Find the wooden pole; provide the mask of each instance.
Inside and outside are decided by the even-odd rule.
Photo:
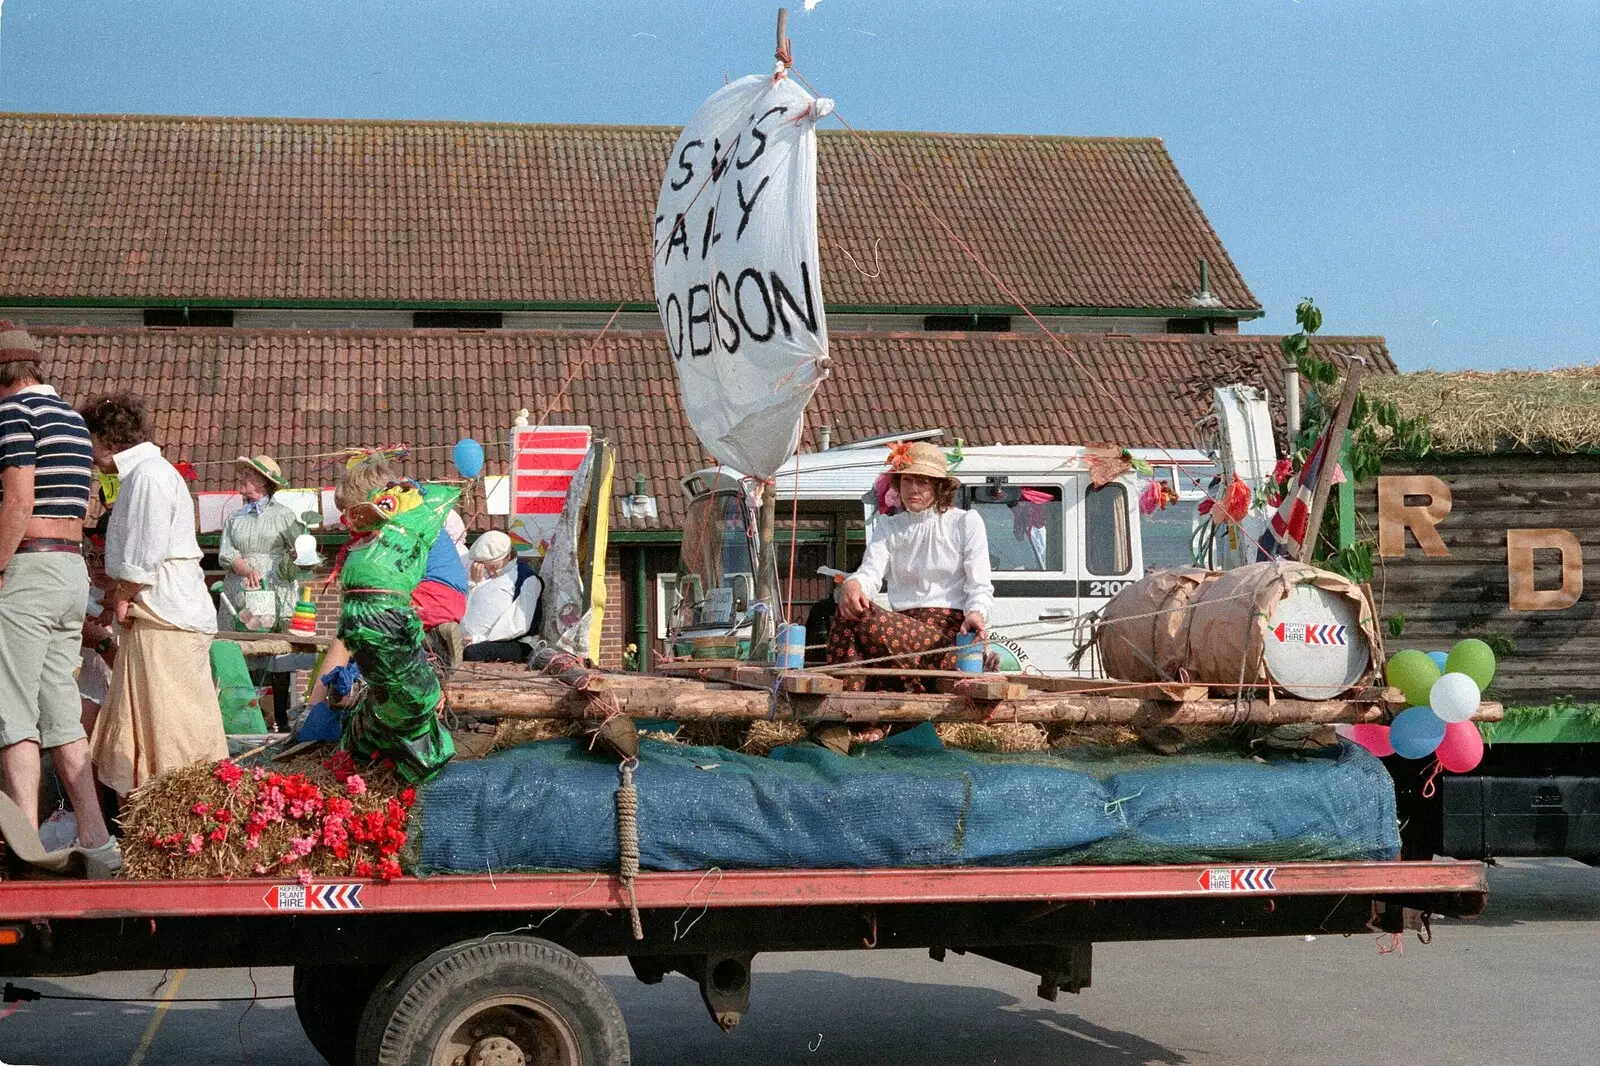
[[[788,45],[787,29],[788,11],[787,7],[779,7],[777,15],[777,23],[775,56],[779,62],[787,62],[785,57],[791,54]]]
[[[1328,432],[1322,465],[1319,470],[1305,540],[1300,547],[1297,560],[1306,564],[1312,560],[1328,501],[1333,475],[1343,451],[1343,440],[1348,428],[1355,401],[1359,391],[1359,383],[1365,372],[1365,361],[1354,357],[1349,364],[1343,394]]]
[[[1261,725],[1384,722],[1392,709],[1377,702],[1279,700],[1271,704],[1214,700],[1181,702],[1063,693],[1036,693],[1022,700],[976,701],[955,694],[855,693],[780,696],[775,705],[771,693],[760,689],[724,688],[663,680],[638,687],[620,684],[604,689],[616,703],[572,691],[467,682],[446,686],[451,711],[469,717],[601,720],[618,709],[633,717],[681,721],[770,719],[805,722],[1009,722],[1094,724]],[[1499,720],[1500,704],[1484,703],[1477,720]]]

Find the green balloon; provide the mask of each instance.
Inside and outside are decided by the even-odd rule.
[[[1459,642],[1451,649],[1447,661],[1447,671],[1464,673],[1473,679],[1481,690],[1488,688],[1496,669],[1496,658],[1491,647],[1483,641],[1475,638],[1468,638]]]
[[[1390,657],[1384,674],[1388,684],[1401,690],[1409,704],[1415,706],[1427,706],[1432,686],[1442,675],[1438,665],[1423,652],[1415,650],[1404,650]]]

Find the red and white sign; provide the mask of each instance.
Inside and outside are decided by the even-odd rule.
[[[586,426],[514,427],[511,438],[510,530],[520,549],[542,552],[556,526],[575,472],[581,466],[591,444],[592,430]]]
[[[1209,892],[1254,892],[1274,890],[1275,867],[1248,867],[1244,868],[1215,868],[1202,871],[1199,877],[1199,885],[1202,890]]]
[[[264,900],[269,909],[276,911],[337,911],[362,909],[360,894],[363,887],[362,883],[336,883],[305,885],[295,883],[274,885],[265,893]]]
[[[1322,646],[1348,646],[1348,629],[1345,625],[1292,622],[1280,622],[1272,632],[1280,643],[1295,643]]]

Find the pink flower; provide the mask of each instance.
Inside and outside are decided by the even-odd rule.
[[[344,786],[347,792],[351,796],[358,796],[364,794],[367,790],[367,786],[363,778],[359,775],[355,774],[351,774],[347,779]]]
[[[304,869],[298,870],[297,879],[301,885],[306,886],[311,885],[313,878],[311,871]]]
[[[204,815],[210,811],[210,805],[203,802],[195,803],[191,808],[191,813],[197,815]]]
[[[188,855],[193,856],[199,854],[205,844],[199,833],[192,833],[189,838],[186,850]]]
[[[316,845],[317,841],[315,836],[291,837],[289,854],[292,858],[299,859],[309,855]]]
[[[265,875],[267,872],[267,867],[263,864],[256,864],[253,869],[257,875]]]

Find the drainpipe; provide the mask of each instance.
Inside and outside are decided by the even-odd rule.
[[[1283,367],[1283,384],[1286,427],[1289,451],[1292,451],[1301,429],[1300,382],[1297,364],[1290,362]]]
[[[648,617],[650,600],[647,583],[648,579],[647,571],[646,548],[641,545],[635,550],[635,621],[633,642],[638,648],[637,664],[639,672],[648,673],[650,665],[649,660],[652,628]]]

